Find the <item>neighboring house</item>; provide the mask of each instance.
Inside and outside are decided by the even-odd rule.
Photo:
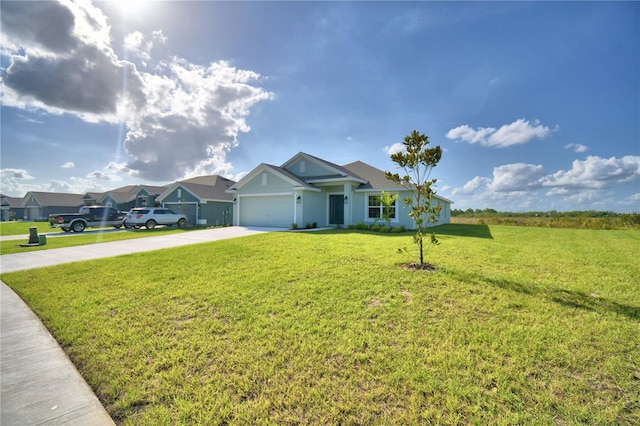
[[[302,152],[294,156],[280,167],[262,163],[228,190],[234,195],[233,225],[249,226],[289,227],[294,223],[301,227],[315,223],[319,226],[346,226],[359,223],[373,223],[381,220],[383,210],[379,198],[383,190],[392,194],[400,195],[393,208],[392,226],[404,226],[410,229],[415,228],[415,223],[408,214],[409,210],[404,205],[404,199],[413,195],[411,192],[387,179],[383,171],[360,161],[340,166]],[[436,195],[433,199],[434,204],[442,206],[438,224],[450,223],[451,201]]]
[[[166,191],[157,198],[157,202],[177,213],[182,213],[187,215],[189,225],[200,224],[220,226],[232,223],[233,201],[233,195],[226,192],[235,182],[229,179],[216,175],[201,176],[177,182],[169,186]]]
[[[29,221],[42,221],[47,220],[49,214],[64,213],[71,213],[78,212],[80,207],[84,205],[83,199],[84,194],[55,193],[45,192],[37,192],[33,191],[27,193],[23,199],[21,205],[24,208],[23,219]]]
[[[88,192],[84,194],[83,198],[83,202],[85,206],[89,206],[98,205],[97,201],[103,194],[104,193],[92,192]]]
[[[0,220],[4,221],[15,220],[21,220],[24,215],[24,207],[22,207],[23,198],[0,195]]]
[[[129,185],[124,187],[119,188],[103,193],[97,200],[97,204],[115,208],[119,210],[126,211],[136,207],[154,207],[156,204],[156,198],[168,188],[165,186],[136,185]]]

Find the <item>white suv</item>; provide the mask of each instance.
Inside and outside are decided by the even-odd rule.
[[[151,229],[158,225],[176,225],[180,227],[185,227],[187,224],[187,217],[183,214],[177,214],[166,208],[134,208],[128,212],[123,221],[124,228],[140,228],[143,224],[146,228]]]

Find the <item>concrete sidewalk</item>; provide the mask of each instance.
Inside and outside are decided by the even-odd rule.
[[[58,344],[27,305],[4,283],[0,281],[0,378],[1,382],[0,401],[0,425],[37,425],[46,424],[85,425],[115,425],[92,391]]]
[[[64,352],[31,310],[5,283],[0,282],[0,424],[9,426],[36,425],[85,425],[98,426],[114,424],[94,394]],[[283,230],[278,228],[260,228],[228,227],[96,244],[57,249],[34,251],[0,256],[0,272],[5,273],[60,264],[188,245]]]

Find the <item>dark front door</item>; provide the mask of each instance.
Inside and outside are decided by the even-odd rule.
[[[344,196],[340,194],[341,195],[330,195],[329,200],[329,225],[344,225]]]

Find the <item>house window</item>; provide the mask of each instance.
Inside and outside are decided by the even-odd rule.
[[[262,176],[262,185],[265,186],[267,185],[267,173],[263,173]]]
[[[379,195],[368,195],[368,219],[376,219],[383,218],[383,214],[385,214],[385,207],[382,203]],[[389,219],[396,219],[397,201],[393,205],[389,207]]]
[[[306,164],[304,160],[301,160],[299,164],[299,171],[301,174],[305,173],[306,168]]]
[[[180,198],[182,197],[181,188],[178,188],[177,191],[177,197]]]

